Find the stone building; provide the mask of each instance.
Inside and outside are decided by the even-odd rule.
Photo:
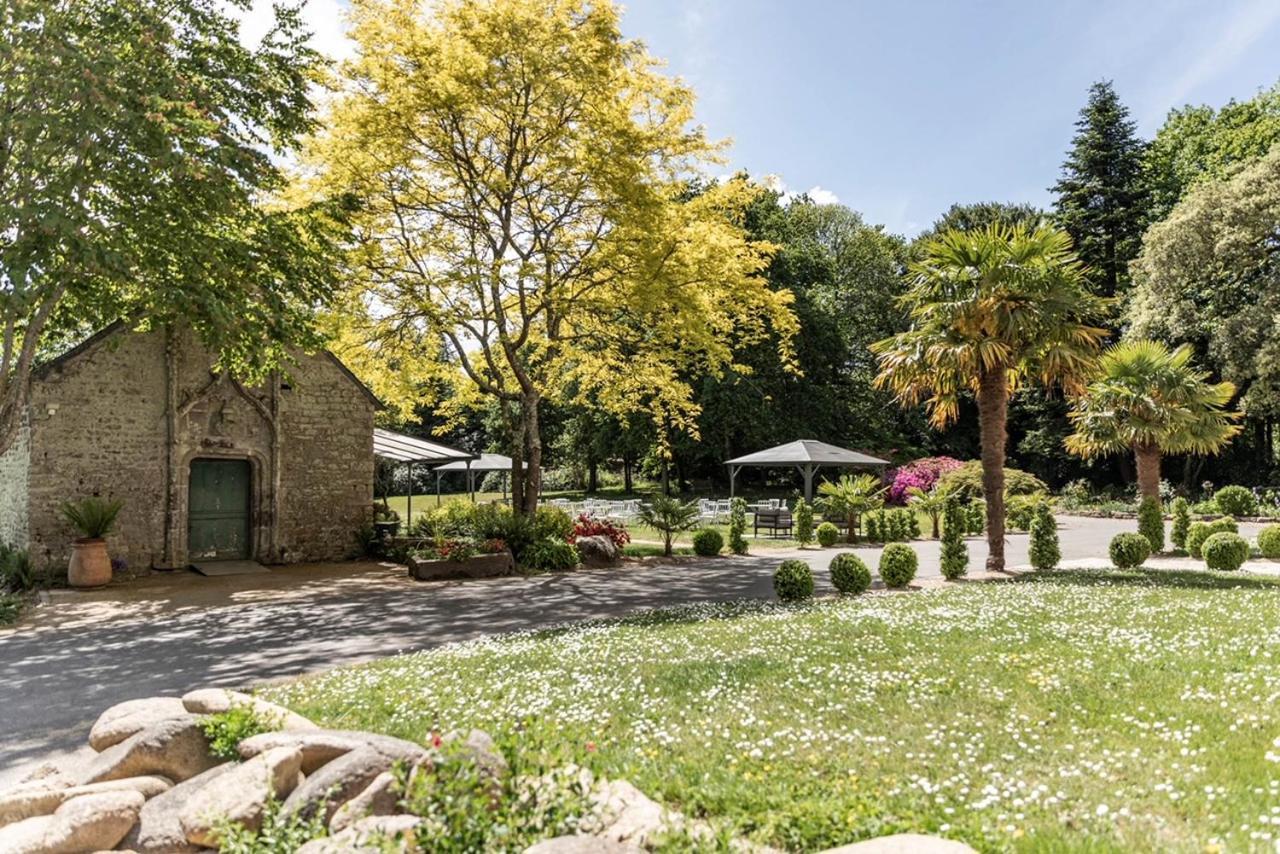
[[[0,540],[28,549],[38,565],[65,565],[75,533],[59,512],[62,502],[94,495],[125,502],[109,542],[110,554],[134,567],[181,568],[199,560],[244,559],[275,563],[338,559],[350,552],[356,530],[370,518],[373,496],[373,415],[379,404],[365,386],[331,354],[299,355],[286,374],[258,387],[246,387],[227,374],[213,373],[211,356],[188,331],[136,332],[115,324],[35,371],[27,416],[16,443],[0,457]]]

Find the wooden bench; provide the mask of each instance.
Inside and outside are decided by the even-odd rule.
[[[789,537],[792,533],[793,522],[792,511],[784,509],[775,510],[757,510],[754,515],[753,530],[753,535],[758,536],[761,529],[771,532],[774,537],[784,532]]]

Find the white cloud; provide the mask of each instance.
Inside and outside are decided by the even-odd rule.
[[[815,186],[809,189],[806,194],[814,203],[822,205],[839,203],[839,199],[836,194],[819,186]]]
[[[340,60],[348,58],[353,54],[354,45],[346,36],[347,23],[346,18],[348,7],[346,0],[306,0],[302,15],[306,27],[312,34],[310,45],[331,59]],[[257,45],[273,23],[272,0],[254,0],[252,8],[242,16],[241,38],[244,43],[251,46]]]

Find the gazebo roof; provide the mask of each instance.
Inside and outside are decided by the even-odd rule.
[[[465,461],[453,462],[437,467],[436,471],[460,471],[469,469],[474,472],[479,471],[509,471],[512,467],[512,458],[504,455],[493,453],[481,453],[478,458],[473,458],[469,465]],[[527,469],[527,462],[522,466]]]
[[[374,452],[376,456],[397,462],[434,464],[474,459],[475,455],[440,444],[386,430],[374,428]],[[458,467],[466,467],[461,461]]]
[[[814,440],[806,439],[788,443],[726,461],[726,465],[775,466],[787,466],[812,464],[824,466],[888,466],[888,461]]]

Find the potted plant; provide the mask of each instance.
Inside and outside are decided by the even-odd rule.
[[[112,577],[112,564],[108,552],[105,538],[113,529],[124,502],[117,500],[107,500],[97,497],[88,497],[76,502],[66,501],[61,508],[63,515],[83,536],[72,543],[72,555],[68,571],[68,581],[71,586],[81,588],[99,587],[109,583]]]
[[[374,525],[379,538],[386,539],[394,538],[398,533],[400,525],[400,518],[398,512],[385,504],[375,507],[375,518]]]

